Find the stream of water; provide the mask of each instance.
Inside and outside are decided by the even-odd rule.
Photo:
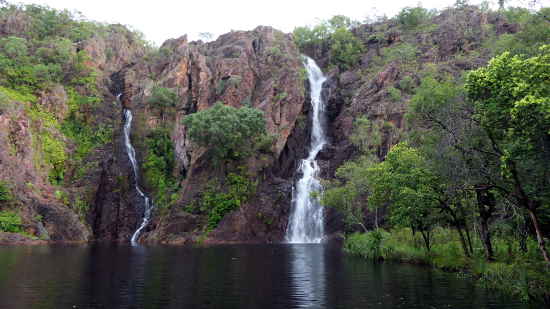
[[[131,143],[131,139],[130,139],[133,116],[132,112],[128,109],[125,109],[124,112],[125,123],[124,124],[124,139],[126,151],[133,169],[134,176],[135,182],[135,188],[139,195],[144,201],[144,209],[142,221],[140,225],[136,231],[135,231],[130,240],[132,245],[137,245],[140,236],[142,231],[147,225],[150,219],[153,206],[151,199],[143,192],[139,185],[139,170],[138,163],[136,159],[136,155],[135,150]],[[119,96],[116,98],[120,98],[120,94]]]
[[[307,71],[310,88],[312,111],[311,143],[308,157],[302,160],[299,167],[299,171],[302,176],[296,184],[293,192],[292,211],[289,220],[286,237],[287,242],[292,243],[322,243],[324,236],[324,216],[323,207],[320,205],[318,197],[311,195],[313,193],[322,191],[322,187],[317,177],[319,172],[319,167],[316,161],[317,156],[327,142],[324,126],[325,112],[325,103],[322,96],[322,87],[326,79],[321,70],[312,58],[305,57],[305,66]]]

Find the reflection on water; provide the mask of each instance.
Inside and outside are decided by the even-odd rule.
[[[289,259],[292,266],[288,275],[291,282],[292,292],[288,299],[299,308],[318,308],[326,303],[325,286],[326,281],[325,262],[325,254],[326,246],[319,245],[297,244],[289,247]]]
[[[517,302],[499,299],[494,295],[476,287],[468,280],[458,279],[456,275],[430,271],[429,269],[408,265],[374,264],[355,258],[342,255],[340,249],[325,245],[232,245],[203,248],[107,246],[0,247],[0,308],[34,308],[47,309],[72,308],[328,308],[529,308]]]

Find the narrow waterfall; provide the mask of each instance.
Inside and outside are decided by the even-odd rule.
[[[139,195],[143,198],[144,202],[144,210],[142,222],[138,228],[134,233],[131,238],[131,244],[135,246],[143,229],[146,227],[150,219],[153,206],[152,202],[148,196],[143,192],[139,185],[139,171],[134,148],[131,143],[130,136],[133,117],[132,113],[129,109],[125,109],[124,112],[125,121],[124,128],[124,140],[127,153],[133,169],[135,182],[135,188]],[[120,94],[119,96],[116,98],[120,98]]]
[[[293,193],[292,204],[293,208],[289,220],[286,237],[287,242],[292,243],[318,243],[322,242],[324,235],[323,207],[319,203],[318,197],[312,196],[312,193],[321,191],[322,187],[317,177],[319,170],[318,164],[315,159],[326,143],[326,137],[323,126],[325,114],[325,108],[322,96],[322,86],[326,79],[322,72],[313,59],[307,57],[304,64],[307,70],[310,86],[311,102],[313,110],[312,119],[311,142],[309,153],[307,158],[301,161],[299,169],[303,177],[296,183]]]

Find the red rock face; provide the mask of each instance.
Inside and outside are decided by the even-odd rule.
[[[67,206],[62,203],[55,195],[56,189],[46,180],[48,168],[40,164],[41,160],[33,140],[33,134],[37,134],[38,130],[51,130],[53,135],[61,138],[61,133],[54,128],[40,128],[41,123],[30,119],[29,115],[24,111],[22,102],[17,103],[11,102],[9,108],[5,108],[0,114],[0,162],[0,180],[7,183],[19,206],[19,214],[22,218],[23,224],[23,229],[31,234],[39,236],[45,239],[69,241],[85,241],[90,239],[90,230],[80,221],[78,216]],[[0,242],[27,243],[24,237],[17,237],[7,234],[0,237]],[[51,97],[43,97],[42,102],[50,102],[54,105],[55,96]],[[63,105],[63,101],[58,101],[58,105]],[[0,211],[3,207],[7,205],[0,205]]]
[[[299,116],[303,114],[305,101],[305,81],[301,71],[303,66],[298,50],[289,36],[269,27],[259,27],[252,31],[239,31],[228,33],[209,43],[189,43],[185,37],[165,42],[162,49],[169,50],[170,56],[151,63],[142,62],[129,69],[125,75],[126,89],[131,88],[132,97],[127,99],[131,108],[139,115],[136,125],[143,134],[158,125],[160,120],[150,107],[143,103],[149,95],[154,84],[176,89],[181,100],[176,108],[176,112],[168,116],[173,122],[172,139],[174,143],[178,170],[186,170],[187,174],[182,183],[183,188],[178,205],[179,209],[197,198],[207,182],[219,176],[220,171],[215,169],[205,154],[207,150],[196,147],[186,136],[186,127],[180,122],[187,114],[206,109],[219,102],[235,107],[250,106],[263,110],[268,133],[275,137],[270,154],[255,154],[243,163],[253,178],[265,177],[278,165]],[[266,241],[281,238],[286,224],[285,212],[290,202],[290,188],[286,185],[282,206],[274,204],[278,199],[261,199],[262,191],[269,189],[261,184],[257,198],[253,198],[249,205],[243,205],[240,210],[226,217],[213,235],[212,240]],[[148,239],[182,243],[187,234],[201,224],[176,211],[157,223],[156,230],[149,234]],[[150,79],[151,74],[158,77],[155,81]],[[276,214],[270,208],[279,209]],[[267,220],[261,216],[276,218]]]

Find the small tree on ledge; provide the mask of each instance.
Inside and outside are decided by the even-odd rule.
[[[219,162],[229,159],[238,159],[251,150],[253,145],[265,134],[265,121],[263,117],[263,112],[257,109],[248,107],[235,108],[219,102],[212,107],[202,111],[186,116],[183,121],[187,128],[187,134],[192,141],[199,145],[208,149],[213,153],[215,160]]]

